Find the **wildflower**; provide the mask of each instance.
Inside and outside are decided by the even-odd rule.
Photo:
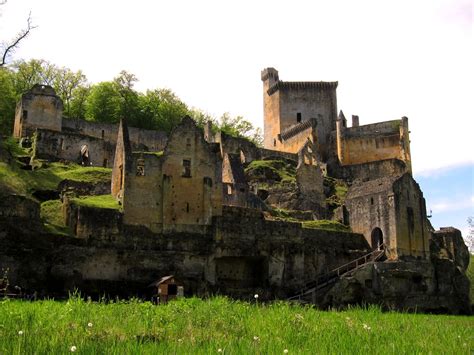
[[[285,354],[289,353],[288,352],[288,349],[284,349],[283,352]]]
[[[75,346],[71,346],[70,350],[71,352],[75,352],[77,349],[77,347]]]
[[[259,337],[258,336],[254,336],[253,339],[255,341],[259,341]]]
[[[222,352],[222,349],[220,348],[216,351],[220,353]]]
[[[21,335],[19,336],[23,335],[24,332],[21,330],[19,332],[18,330],[18,335]]]
[[[182,338],[179,338],[178,341],[180,343],[183,341]]]
[[[255,294],[254,297],[256,300],[258,299],[259,295],[257,294]]]
[[[363,324],[363,328],[369,331],[370,329],[371,331],[371,327],[366,324]]]
[[[90,328],[93,326],[93,323],[90,322],[86,325]]]

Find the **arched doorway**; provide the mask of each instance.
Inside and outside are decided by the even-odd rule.
[[[383,239],[383,233],[381,229],[377,227],[375,228],[374,228],[371,234],[371,245],[373,250],[380,250],[382,249]]]

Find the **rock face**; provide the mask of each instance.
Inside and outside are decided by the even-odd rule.
[[[328,291],[319,295],[319,304],[325,307],[331,306],[335,307],[350,304],[373,303],[381,305],[385,308],[412,311],[438,313],[471,314],[469,294],[470,285],[469,280],[465,274],[469,261],[469,254],[459,230],[449,227],[433,233],[431,245],[431,260],[378,262],[366,265],[343,277]]]
[[[431,254],[433,262],[440,262],[443,260],[450,260],[464,272],[467,270],[470,260],[470,254],[468,249],[464,242],[460,230],[450,227],[442,228],[438,231],[433,232],[430,247]]]
[[[320,298],[320,305],[325,306],[340,307],[349,304],[359,304],[366,303],[379,304],[386,309],[434,313],[471,314],[469,298],[469,280],[449,259],[439,263],[434,263],[427,261],[405,262],[406,261],[381,262],[365,265],[351,274],[344,277],[330,290]]]

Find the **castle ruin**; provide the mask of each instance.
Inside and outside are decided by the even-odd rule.
[[[99,283],[110,285],[123,281],[141,284],[168,274],[177,275],[192,293],[220,292],[240,297],[258,292],[268,298],[283,298],[297,294],[299,299],[326,306],[366,302],[381,303],[389,307],[457,312],[470,312],[465,293],[466,279],[463,273],[467,265],[460,233],[453,229],[434,232],[427,217],[423,193],[412,176],[408,118],[360,126],[358,116],[353,116],[350,128],[342,111],[337,114],[337,82],[283,82],[275,68],[262,70],[264,113],[264,147],[258,147],[245,139],[232,137],[221,132],[213,133],[210,126],[200,127],[188,116],[169,134],[129,127],[125,118],[118,125],[94,123],[62,117],[62,103],[49,86],[37,85],[22,96],[16,111],[14,136],[31,142],[35,159],[62,160],[113,168],[110,193],[118,203],[118,209],[99,209],[77,204],[72,196],[63,195],[64,220],[74,233],[70,243],[48,237],[48,244],[57,246],[56,250],[41,251],[45,255],[35,267],[43,272],[41,279],[55,278],[65,290],[74,286],[89,292]],[[348,228],[342,231],[304,227],[320,220],[330,220]],[[21,281],[27,266],[20,266],[23,255],[9,262],[18,270],[16,276]],[[7,217],[20,219],[26,216],[20,212]],[[281,218],[282,209],[291,216],[288,220]],[[287,170],[283,179],[276,166]],[[21,236],[31,234],[11,227]]]

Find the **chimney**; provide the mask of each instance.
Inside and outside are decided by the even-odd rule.
[[[359,116],[357,115],[352,115],[352,127],[358,127],[359,125]]]

